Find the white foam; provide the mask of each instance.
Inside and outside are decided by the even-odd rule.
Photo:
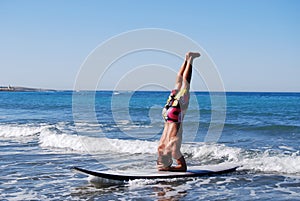
[[[80,138],[78,136],[66,134],[62,133],[62,134],[57,133],[49,129],[46,129],[42,131],[39,138],[39,142],[41,147],[55,148],[66,149],[72,150],[83,151],[85,150]]]
[[[0,125],[0,137],[7,138],[21,138],[26,137],[35,136],[42,131],[45,127],[46,126],[41,126],[23,125]]]
[[[235,162],[239,161],[241,150],[240,148],[229,147],[224,145],[225,144],[212,144],[200,143],[197,143],[193,144],[184,144],[182,147],[182,152],[192,156],[193,158],[203,160],[209,160],[213,159],[215,160],[219,160],[223,159],[223,160]]]
[[[48,147],[64,149],[76,151],[81,152],[94,153],[109,152],[122,153],[139,154],[148,153],[155,154],[156,152],[157,142],[153,142],[137,140],[134,141],[130,140],[124,140],[103,138],[99,138],[83,136],[74,135],[62,133],[63,134],[57,133],[49,129],[44,129],[41,133],[39,140],[41,147]]]
[[[20,139],[21,143],[23,139],[38,139],[40,147],[51,149],[58,149],[69,150],[81,153],[97,154],[106,153],[124,153],[132,155],[137,154],[143,155],[144,154],[156,155],[157,151],[158,141],[136,140],[126,140],[102,138],[83,136],[79,136],[68,130],[58,130],[55,126],[47,125],[24,125],[11,124],[7,125],[0,125],[0,138],[7,138]],[[188,156],[187,160],[198,165],[213,163],[217,161],[217,163],[223,162],[236,163],[242,165],[241,170],[252,170],[261,172],[285,174],[300,175],[300,160],[299,151],[297,151],[293,148],[285,146],[280,146],[278,151],[274,153],[270,148],[263,153],[256,151],[249,152],[240,148],[226,146],[223,144],[189,143],[191,144],[183,144],[181,149],[184,154]]]
[[[296,151],[293,147],[285,146],[279,146],[280,149],[290,151]]]
[[[182,144],[182,152],[190,156],[190,161],[197,161],[210,163],[215,161],[241,164],[241,170],[251,170],[265,172],[274,172],[286,174],[300,174],[300,157],[298,152],[295,152],[288,155],[283,153],[272,154],[268,151],[261,153],[257,153],[255,154],[246,152],[240,148],[230,147],[223,144],[216,144],[195,143],[191,144]],[[105,138],[99,138],[56,133],[56,132],[50,129],[42,129],[39,141],[41,147],[56,148],[92,154],[95,153],[104,153],[108,152],[113,153],[145,154],[150,154],[154,155],[157,154],[157,147],[158,143],[157,141],[129,140],[111,139]]]
[[[157,154],[158,141],[136,140],[124,140],[116,139],[100,138],[84,136],[80,136],[68,134],[64,134],[57,133],[52,130],[48,129],[44,129],[41,133],[40,138],[40,146],[45,147],[59,148],[72,150],[80,152],[98,153],[105,152],[123,153],[136,154]],[[182,144],[182,152],[186,154],[190,155],[195,159],[202,159],[206,158],[213,159],[225,159],[228,161],[238,161],[239,155],[242,149],[229,147],[221,144],[215,144],[195,143],[193,144]]]
[[[262,154],[258,155],[253,158],[246,158],[242,160],[243,167],[240,169],[252,170],[264,172],[269,173],[278,173],[289,174],[300,175],[300,157],[297,152],[290,154],[291,155],[281,154],[272,155],[267,151]]]
[[[146,186],[144,185],[149,185],[157,183],[157,180],[151,179],[136,179],[134,180],[130,180],[128,181],[128,185],[131,190],[134,189],[142,187]]]

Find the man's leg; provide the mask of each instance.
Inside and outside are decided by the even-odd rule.
[[[199,57],[200,55],[200,53],[189,52],[187,55],[188,55],[188,57],[187,61],[186,66],[183,73],[183,83],[185,88],[188,89],[190,88],[190,84],[192,75],[192,67],[193,59]]]
[[[182,64],[177,74],[175,86],[175,89],[180,90],[182,86],[183,77],[185,70],[187,66],[188,57],[188,53],[186,53],[184,62]]]

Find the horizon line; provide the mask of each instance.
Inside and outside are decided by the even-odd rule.
[[[112,92],[132,92],[136,91],[143,92],[167,92],[171,90],[157,90],[153,89],[145,90],[140,90],[124,89],[120,90],[108,89],[84,89],[80,90],[72,89],[55,89],[31,87],[16,86],[10,85],[6,86],[2,85],[0,85],[0,91],[8,91],[12,92],[23,91],[37,91],[35,92],[41,91],[39,92],[48,91],[63,91],[82,92],[94,92],[92,91],[99,92],[103,92],[107,91]],[[254,91],[256,90],[251,91],[233,90],[215,91],[201,90],[190,90],[190,92],[215,93],[300,93],[300,91],[268,91],[260,90]],[[16,89],[15,91],[11,89]]]

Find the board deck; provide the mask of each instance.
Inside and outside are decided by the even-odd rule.
[[[132,170],[130,171],[114,171],[110,170],[104,171],[93,171],[77,167],[73,167],[72,169],[80,173],[81,173],[94,176],[112,180],[127,181],[137,179],[164,179],[177,178],[192,177],[196,177],[214,175],[228,173],[235,171],[238,167],[237,165],[213,165],[209,166],[195,166],[191,167],[185,172],[181,172],[159,171],[155,170],[157,169],[141,170],[137,172]]]

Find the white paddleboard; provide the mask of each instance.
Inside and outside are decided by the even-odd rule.
[[[157,171],[156,169],[139,170],[139,171],[134,170],[126,171],[114,171],[110,170],[104,171],[94,171],[81,168],[77,167],[73,167],[72,169],[81,173],[94,176],[112,180],[126,181],[130,180],[139,179],[164,179],[175,178],[194,177],[207,176],[212,175],[223,174],[233,172],[239,167],[237,165],[227,164],[221,164],[217,165],[195,166],[190,166],[186,172]]]

